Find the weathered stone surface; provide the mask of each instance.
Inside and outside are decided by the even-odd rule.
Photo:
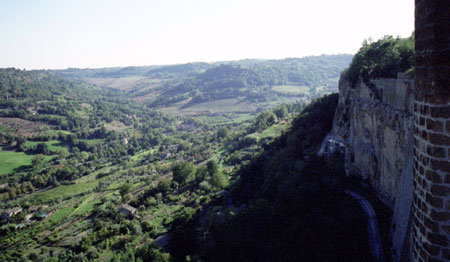
[[[414,82],[400,73],[398,79],[381,79],[373,81],[375,89],[370,88],[361,82],[353,89],[345,79],[341,79],[339,87],[340,91],[339,106],[336,112],[332,134],[333,138],[345,144],[345,164],[347,172],[359,175],[368,181],[371,186],[377,191],[380,198],[385,204],[395,210],[392,224],[393,250],[394,261],[399,261],[411,252],[409,233],[412,228],[410,221],[413,198],[413,190],[419,185],[423,187],[426,171],[423,164],[414,167],[423,174],[423,178],[414,180],[413,173],[414,156],[429,161],[429,157],[424,155],[427,151],[428,144],[414,137],[414,131],[418,138],[425,135],[428,139],[428,132],[422,132],[427,123],[424,117],[414,119],[413,114],[415,108],[429,114],[430,107],[414,102],[413,91]],[[416,197],[415,202],[420,202],[421,212],[428,212],[429,207],[420,199]],[[417,229],[418,234],[425,234],[425,225],[421,224]],[[442,154],[438,149],[429,148],[435,154]],[[422,126],[413,131],[414,123]],[[441,177],[430,174],[436,181]],[[436,200],[433,204],[443,204]],[[414,151],[415,142],[418,150]],[[382,93],[381,98],[375,94]],[[422,198],[426,197],[423,191]],[[429,125],[435,124],[430,121]]]
[[[412,113],[415,107],[419,107],[424,112],[429,112],[429,107],[413,103],[413,91],[414,81],[400,74],[397,79],[380,79],[373,81],[375,89],[370,88],[361,81],[353,89],[345,79],[341,79],[339,88],[340,90],[339,105],[336,115],[333,128],[333,136],[344,142],[346,148],[345,161],[347,172],[359,175],[366,179],[379,194],[382,201],[393,209],[400,180],[400,175],[405,168],[407,153],[414,146],[412,134],[414,121]],[[428,133],[423,129],[419,131],[419,136],[428,138]],[[425,119],[415,119],[424,126],[427,124]],[[438,154],[443,152],[429,148]],[[383,97],[376,96],[376,93],[382,93]],[[422,148],[426,151],[427,145],[423,144]],[[423,167],[417,167],[424,173]],[[436,124],[430,121],[429,125]]]

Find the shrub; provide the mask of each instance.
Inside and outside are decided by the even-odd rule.
[[[375,42],[364,40],[363,45],[355,56],[349,68],[344,75],[354,87],[361,78],[366,85],[373,86],[370,82],[371,79],[382,78],[395,78],[399,72],[405,72],[414,67],[414,36],[402,39],[389,36],[385,36],[385,37]]]

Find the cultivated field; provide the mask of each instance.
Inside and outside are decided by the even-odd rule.
[[[106,87],[123,90],[130,90],[136,88],[146,88],[159,86],[161,84],[161,80],[157,79],[151,79],[147,77],[141,76],[128,76],[130,77],[110,78],[87,78],[83,80],[88,83],[93,84],[99,86]]]
[[[33,158],[33,155],[28,155],[22,152],[2,151],[0,151],[0,174],[6,174],[13,173],[16,168],[18,168],[22,166],[31,165],[31,162]]]
[[[0,124],[2,125],[2,129],[6,128],[11,131],[15,134],[25,137],[30,137],[36,134],[37,134],[43,130],[50,129],[51,126],[45,124],[33,122],[19,118],[0,117]]]
[[[48,141],[28,141],[24,144],[26,147],[30,147],[35,146],[39,144],[43,143],[47,145],[49,150],[50,151],[55,153],[61,150],[67,149],[66,148],[66,146],[59,141],[57,140],[52,140]]]
[[[303,94],[305,95],[309,94],[309,92],[310,88],[306,86],[302,86],[284,85],[279,85],[281,86],[276,86],[272,87],[272,91],[284,94],[299,95]]]

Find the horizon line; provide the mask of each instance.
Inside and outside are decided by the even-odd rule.
[[[132,65],[128,65],[124,66],[121,65],[117,66],[90,67],[76,67],[54,68],[37,68],[31,69],[15,67],[14,66],[8,67],[1,67],[0,69],[14,69],[24,71],[60,71],[72,69],[79,70],[88,70],[111,69],[117,68],[140,67],[161,67],[179,65],[187,64],[204,63],[210,64],[223,63],[227,63],[240,61],[247,60],[256,60],[267,61],[276,60],[297,59],[301,59],[311,57],[330,56],[349,55],[354,56],[354,54],[346,53],[336,53],[332,54],[308,55],[297,57],[272,58],[245,58],[229,60],[202,61],[196,61],[175,63],[159,64]]]

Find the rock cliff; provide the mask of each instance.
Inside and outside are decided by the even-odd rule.
[[[402,261],[410,251],[409,239],[411,210],[413,195],[413,159],[414,97],[413,93],[414,81],[403,74],[398,74],[397,79],[380,79],[374,80],[368,85],[360,81],[353,87],[345,77],[341,77],[339,85],[339,103],[334,120],[333,129],[321,151],[325,151],[327,147],[331,151],[339,149],[344,154],[346,173],[362,177],[378,193],[378,197],[389,207],[393,210],[393,216],[391,232],[392,236],[394,261]]]
[[[334,122],[332,134],[332,138],[344,145],[345,149],[345,165],[348,173],[358,175],[367,180],[372,187],[379,193],[380,198],[387,206],[394,208],[397,193],[403,171],[407,168],[407,156],[413,145],[413,81],[400,73],[396,79],[384,79],[372,80],[370,87],[361,81],[353,87],[343,76],[339,84],[339,103]]]

